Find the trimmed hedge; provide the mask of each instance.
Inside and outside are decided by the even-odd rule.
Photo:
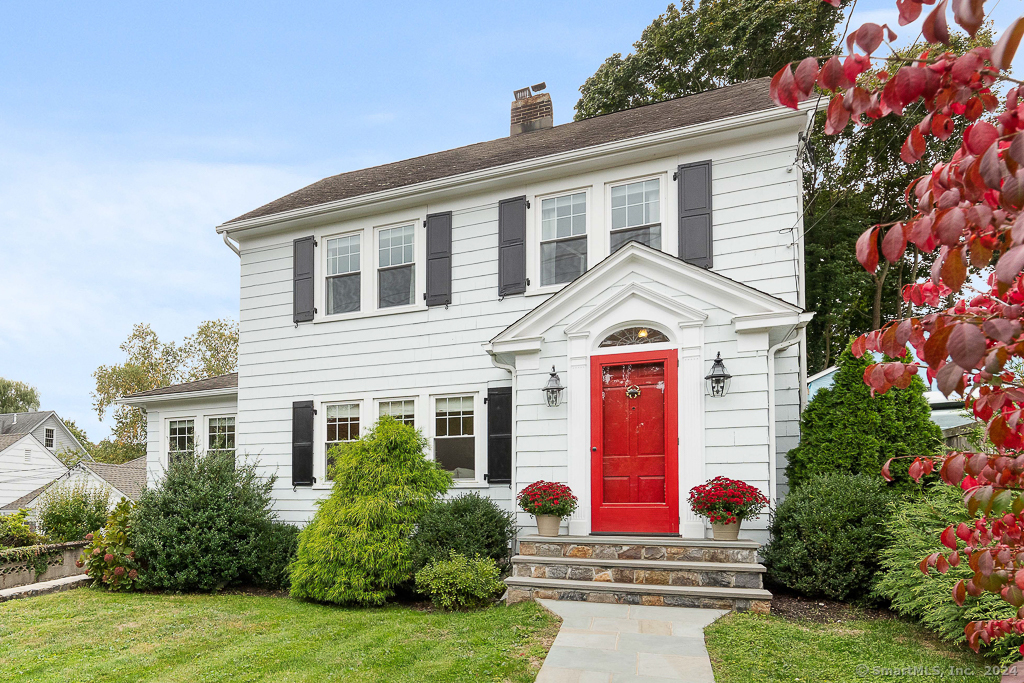
[[[518,531],[514,513],[502,509],[493,501],[473,491],[450,499],[435,501],[421,518],[411,540],[411,556],[414,569],[419,570],[434,560],[447,560],[452,551],[468,557],[480,556],[494,560],[502,571],[507,571],[510,565],[511,545]]]

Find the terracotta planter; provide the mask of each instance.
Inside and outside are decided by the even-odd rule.
[[[741,520],[737,520],[736,522],[724,524],[711,523],[714,540],[721,541],[732,541],[737,540],[741,524]]]
[[[554,515],[535,515],[539,535],[554,537],[559,535],[560,531],[560,527],[561,517]]]

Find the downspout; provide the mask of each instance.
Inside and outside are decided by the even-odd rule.
[[[769,348],[767,353],[768,369],[768,423],[769,445],[769,471],[768,476],[770,501],[774,505],[777,500],[777,471],[776,416],[775,381],[775,361],[777,352],[801,342],[803,335],[798,333],[796,337],[783,341]],[[801,328],[801,332],[806,328]]]
[[[238,256],[240,257],[240,248],[231,241],[227,232],[223,232],[222,235],[224,243]]]
[[[517,479],[517,376],[515,365],[501,362],[497,355],[490,350],[489,343],[485,348],[494,366],[507,371],[511,374],[512,384],[512,411],[511,434],[511,479],[509,487],[512,494],[511,507],[514,513],[516,508],[514,496],[516,491]],[[518,537],[513,542],[513,552],[518,554]]]

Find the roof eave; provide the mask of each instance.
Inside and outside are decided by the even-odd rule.
[[[180,400],[210,398],[230,396],[237,396],[237,387],[228,387],[215,389],[196,391],[177,392],[154,395],[135,396],[131,395],[117,399],[113,402],[118,405],[139,406],[151,403]]]
[[[336,213],[382,202],[403,199],[430,192],[442,191],[470,183],[505,178],[513,174],[521,174],[551,166],[644,149],[656,144],[666,144],[729,130],[742,125],[779,122],[792,117],[804,118],[816,108],[812,101],[804,101],[798,110],[775,107],[689,126],[681,127],[569,151],[553,154],[404,186],[344,199],[252,218],[224,223],[216,227],[216,232],[230,234],[269,226],[280,223],[322,218]]]

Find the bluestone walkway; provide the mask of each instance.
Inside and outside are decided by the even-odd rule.
[[[563,622],[535,683],[713,683],[714,677],[709,657],[705,647],[703,629],[728,611],[722,610],[544,600],[538,600],[544,607],[562,618]]]

